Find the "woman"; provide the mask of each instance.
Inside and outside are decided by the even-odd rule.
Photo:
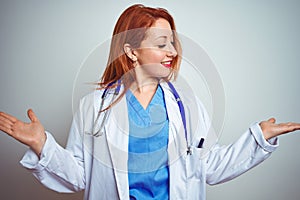
[[[65,149],[58,145],[51,134],[45,130],[32,110],[28,110],[28,115],[32,123],[27,124],[6,113],[0,112],[0,129],[16,139],[30,147],[21,162],[28,169],[47,187],[59,192],[71,192],[85,190],[84,199],[205,199],[205,184],[216,184],[230,180],[252,168],[267,158],[277,148],[277,135],[300,129],[300,124],[296,123],[275,124],[275,119],[271,119],[252,126],[233,145],[222,147],[215,143],[210,149],[208,153],[202,156],[202,152],[210,133],[210,123],[204,108],[199,101],[186,96],[179,92],[185,109],[177,97],[176,91],[170,81],[175,78],[179,69],[181,49],[180,44],[177,38],[175,25],[172,17],[166,10],[134,5],[125,10],[120,17],[115,27],[107,67],[102,77],[100,89],[88,95],[81,100],[79,108],[74,117],[67,145]],[[197,114],[196,122],[190,119],[194,109]]]

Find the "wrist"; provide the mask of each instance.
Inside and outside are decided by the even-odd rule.
[[[45,132],[44,132],[40,135],[42,136],[38,138],[31,147],[31,148],[40,158],[40,155],[45,144],[47,137]]]
[[[260,122],[259,125],[262,131],[263,135],[266,141],[267,140],[268,140],[272,138],[273,137],[275,136],[271,136],[273,135],[269,133],[271,132],[264,126],[263,122]]]

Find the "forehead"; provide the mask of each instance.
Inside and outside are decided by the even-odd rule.
[[[150,27],[163,29],[167,29],[171,30],[171,26],[169,22],[165,19],[161,18],[157,19],[153,25]]]
[[[155,21],[155,22],[146,32],[146,38],[151,38],[166,37],[172,37],[173,33],[173,32],[169,23],[167,20],[160,18],[159,19]]]

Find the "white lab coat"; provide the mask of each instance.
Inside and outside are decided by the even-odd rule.
[[[113,106],[103,129],[103,135],[97,137],[91,136],[93,125],[99,110],[102,91],[95,91],[82,99],[78,110],[74,117],[67,145],[65,149],[58,145],[50,133],[46,132],[47,140],[42,151],[40,160],[33,151],[28,150],[21,161],[22,165],[32,171],[35,177],[43,184],[49,188],[59,192],[71,192],[85,190],[84,198],[89,200],[110,199],[129,199],[129,192],[127,168],[128,136],[128,119],[126,99],[122,98],[119,103]],[[184,91],[177,90],[183,100],[186,112],[189,144],[192,148],[192,155],[186,154],[187,146],[181,116],[176,102],[166,83],[161,83],[164,92],[169,121],[169,140],[168,147],[170,190],[170,199],[204,200],[206,196],[206,184],[218,184],[232,179],[247,171],[269,157],[271,152],[275,150],[278,145],[277,138],[267,141],[263,137],[260,127],[257,123],[253,124],[235,143],[222,147],[216,143],[216,138],[210,127],[210,122],[205,110],[199,101],[189,97],[184,99]],[[197,148],[200,138],[205,138],[204,146],[201,150]],[[109,104],[112,95],[109,94],[105,101],[105,105]],[[100,122],[103,116],[101,115]]]

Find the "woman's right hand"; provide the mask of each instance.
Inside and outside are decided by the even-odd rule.
[[[26,123],[21,121],[14,117],[6,113],[2,112],[0,112],[0,130],[3,131],[12,137],[24,144],[28,146],[39,156],[41,152],[46,140],[46,136],[45,131],[43,126],[39,121],[34,112],[30,109],[27,112],[28,116],[31,121],[30,123]]]

